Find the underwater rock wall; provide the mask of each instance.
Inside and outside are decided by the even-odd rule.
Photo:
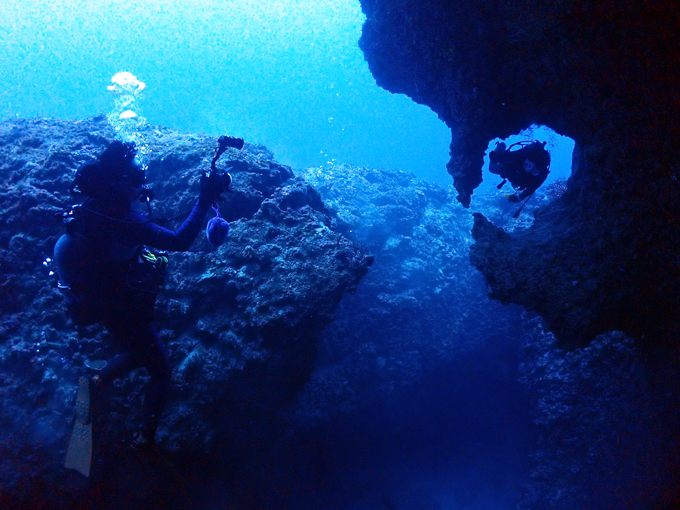
[[[481,178],[482,157],[491,138],[505,138],[533,124],[542,124],[576,140],[575,164],[567,195],[537,216],[535,225],[522,235],[505,236],[478,215],[474,232],[477,243],[471,260],[486,276],[492,295],[503,302],[515,302],[540,313],[563,346],[583,345],[599,334],[613,329],[654,342],[672,342],[680,330],[676,310],[679,304],[680,270],[678,264],[680,169],[678,162],[680,102],[676,76],[680,61],[680,15],[675,2],[543,1],[361,0],[366,19],[360,44],[377,83],[391,92],[403,93],[433,109],[452,130],[450,171],[461,202],[467,207]]]
[[[86,486],[63,472],[63,454],[68,437],[77,381],[86,359],[109,359],[115,352],[99,327],[76,330],[67,322],[61,298],[41,263],[64,228],[52,215],[73,201],[67,190],[76,166],[101,150],[114,136],[103,117],[82,121],[25,120],[0,122],[1,228],[0,445],[0,502],[4,508],[173,508],[341,508],[352,503],[364,508],[447,508],[446,499],[462,506],[535,509],[636,508],[651,500],[660,508],[677,495],[677,433],[677,369],[671,355],[654,363],[623,335],[604,335],[587,348],[565,354],[533,315],[488,299],[483,277],[469,264],[471,214],[453,201],[453,193],[403,172],[344,166],[300,171],[297,178],[261,147],[247,145],[245,151],[226,153],[220,167],[230,158],[235,186],[220,210],[233,226],[226,244],[214,251],[201,234],[191,252],[171,255],[170,278],[158,302],[158,327],[173,363],[173,388],[158,436],[163,456],[144,469],[143,457],[130,455],[129,432],[135,428],[143,376],[140,372],[118,382],[95,414],[95,465]],[[147,172],[157,196],[155,216],[169,218],[193,204],[200,170],[210,162],[215,139],[153,127],[144,133],[152,151]],[[504,202],[480,196],[481,211],[499,223]],[[535,205],[550,201],[540,190]]]
[[[398,508],[515,508],[541,510],[584,508],[670,508],[677,499],[678,441],[675,424],[679,417],[678,363],[672,353],[646,355],[632,339],[619,334],[603,335],[586,348],[566,352],[558,348],[556,337],[543,329],[540,318],[515,306],[502,306],[486,297],[487,287],[468,261],[472,220],[468,211],[454,202],[453,192],[418,180],[408,173],[343,165],[332,168],[305,170],[301,175],[317,189],[334,215],[335,226],[375,255],[375,263],[354,294],[345,296],[336,312],[336,318],[324,331],[316,367],[291,412],[303,438],[305,428],[326,464],[343,457],[335,450],[342,450],[360,483],[338,470],[325,483],[342,491],[372,487]],[[509,219],[514,209],[494,193],[478,197],[476,208],[515,235],[528,227],[534,206],[543,207],[557,196],[542,188],[519,221]],[[381,451],[381,459],[346,453],[358,444],[369,452]],[[318,428],[327,428],[329,446],[323,449]],[[380,473],[394,484],[376,482]]]
[[[376,256],[374,264],[353,295],[346,295],[336,312],[336,319],[324,331],[315,370],[291,410],[291,422],[296,424],[299,451],[313,443],[316,453],[315,471],[301,469],[300,480],[322,478],[327,502],[336,494],[351,494],[352,505],[362,508],[448,508],[452,497],[460,506],[509,508],[527,479],[529,453],[534,449],[534,428],[530,418],[527,395],[519,383],[517,368],[521,343],[519,307],[505,307],[487,298],[483,278],[468,262],[472,216],[455,201],[454,193],[404,172],[336,164],[333,168],[306,169],[300,174],[317,189],[334,216],[335,227]],[[309,497],[293,507],[347,508]],[[494,482],[504,490],[494,490]]]
[[[243,151],[230,150],[218,164],[221,169],[229,158],[234,190],[225,194],[220,213],[232,223],[228,241],[215,251],[201,233],[189,252],[170,254],[169,278],[158,300],[156,324],[173,366],[173,382],[168,405],[157,437],[164,449],[218,455],[222,448],[245,454],[268,443],[276,432],[277,417],[309,377],[321,331],[332,319],[335,308],[345,292],[352,292],[371,264],[371,258],[345,236],[331,229],[331,217],[316,191],[279,163],[262,147],[247,144]],[[26,493],[35,492],[32,481],[59,473],[68,439],[78,376],[86,373],[85,360],[109,359],[117,352],[101,327],[75,328],[67,319],[62,297],[43,262],[64,230],[57,214],[75,201],[68,191],[77,166],[100,153],[115,136],[104,115],[83,121],[33,120],[8,120],[0,123],[0,267],[0,407],[0,486],[5,490],[20,481]],[[156,193],[154,214],[159,221],[191,208],[198,193],[201,170],[209,167],[215,144],[212,138],[147,126],[141,133],[150,150],[147,176]],[[143,373],[135,373],[116,382],[95,418],[95,440],[104,449],[127,439],[136,427]],[[93,476],[102,475],[103,464],[94,463]],[[183,218],[166,226],[175,229]]]
[[[559,350],[556,338],[543,330],[539,317],[529,318],[524,324],[524,350],[520,367],[520,380],[531,396],[533,420],[539,431],[539,439],[530,473],[530,478],[517,505],[517,510],[551,510],[580,508],[632,510],[642,508],[673,510],[679,506],[678,475],[680,467],[680,443],[675,424],[680,417],[678,403],[680,396],[678,360],[671,352],[658,353],[653,356],[643,353],[634,340],[617,333],[601,335],[586,347],[569,351]]]
[[[500,306],[488,300],[480,274],[469,263],[471,216],[453,200],[453,194],[437,185],[418,180],[412,174],[395,170],[373,169],[346,165],[325,169],[307,169],[301,175],[319,191],[328,207],[335,211],[334,220],[336,228],[375,255],[375,264],[356,292],[342,301],[336,319],[324,333],[324,349],[333,360],[341,360],[342,369],[323,375],[323,368],[314,375],[316,383],[328,385],[322,392],[317,386],[313,398],[319,400],[309,409],[322,409],[330,413],[377,399],[406,386],[416,384],[426,375],[472,351],[476,352],[498,341],[501,351],[512,350],[513,341],[519,344],[519,338],[508,338],[507,324],[518,320],[517,310]],[[362,381],[361,398],[356,398],[357,389],[347,385],[347,380]],[[301,398],[312,398],[309,386]],[[343,382],[332,382],[336,376]],[[371,378],[370,388],[364,387]]]

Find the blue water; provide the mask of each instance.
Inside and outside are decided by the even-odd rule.
[[[450,185],[451,180],[445,170],[451,133],[432,111],[401,95],[395,95],[377,87],[357,45],[364,19],[358,0],[335,0],[324,2],[305,0],[233,1],[131,0],[28,0],[0,3],[0,82],[0,118],[21,117],[82,118],[111,111],[113,102],[106,88],[115,72],[129,71],[148,86],[138,102],[139,112],[151,124],[212,135],[229,134],[267,145],[279,160],[295,167],[318,166],[339,162],[412,171],[423,178]]]
[[[450,132],[432,111],[402,95],[392,94],[376,86],[357,44],[364,19],[358,0],[334,0],[323,2],[311,0],[204,0],[199,3],[180,0],[27,0],[0,4],[0,118],[19,117],[83,118],[113,111],[114,102],[107,88],[116,72],[130,72],[147,85],[137,102],[137,112],[151,124],[211,135],[230,134],[266,145],[279,161],[294,167],[325,166],[342,163],[410,171],[422,179],[449,186],[452,181],[446,170]],[[552,178],[565,177],[570,174],[571,143],[555,137]]]

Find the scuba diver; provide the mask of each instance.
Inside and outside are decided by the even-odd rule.
[[[546,142],[518,142],[507,148],[504,142],[498,143],[496,147],[489,155],[490,163],[489,168],[490,172],[499,175],[504,179],[496,188],[501,189],[508,180],[517,191],[505,195],[510,202],[517,203],[528,198],[543,184],[549,173],[550,155],[545,148]],[[517,150],[510,150],[517,145],[521,147]]]
[[[227,147],[243,148],[243,139],[221,137],[210,171],[202,174],[200,185],[200,194],[186,220],[174,231],[164,228],[135,210],[140,202],[148,204],[152,197],[151,189],[145,185],[145,171],[135,162],[136,148],[134,143],[112,142],[96,160],[82,166],[77,172],[71,188],[72,193],[86,198],[83,203],[62,214],[67,231],[56,243],[54,256],[60,280],[58,285],[66,299],[66,304],[73,323],[77,325],[103,324],[122,351],[95,376],[90,379],[91,389],[98,391],[119,377],[139,367],[145,368],[151,377],[144,395],[140,428],[133,436],[131,446],[140,450],[155,445],[155,436],[171,380],[171,368],[161,340],[152,322],[156,297],[164,282],[163,277],[167,259],[164,253],[154,255],[145,246],[167,251],[187,251],[197,236],[207,211],[231,185],[231,175],[215,171],[215,161]]]

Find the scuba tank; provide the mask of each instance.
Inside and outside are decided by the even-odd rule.
[[[58,282],[57,287],[64,296],[68,313],[74,325],[83,326],[95,324],[104,318],[104,312],[101,304],[102,297],[95,273],[97,261],[96,256],[88,246],[85,237],[76,231],[76,222],[73,209],[62,213],[66,232],[60,237],[55,245],[53,258],[58,276]]]
[[[80,286],[83,272],[82,267],[85,261],[83,260],[84,246],[84,241],[83,237],[75,232],[74,218],[68,218],[64,220],[66,231],[58,240],[54,248],[54,254],[53,258],[59,279],[58,286],[61,289],[70,289],[71,286]]]

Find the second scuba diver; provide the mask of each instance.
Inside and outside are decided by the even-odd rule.
[[[519,142],[507,148],[504,142],[498,143],[495,149],[489,153],[490,164],[489,169],[491,173],[498,174],[504,180],[496,187],[500,189],[508,180],[516,188],[516,192],[506,196],[510,202],[516,203],[529,198],[544,182],[549,174],[550,160],[550,155],[545,148],[546,142]],[[521,147],[517,150],[510,150],[516,145]]]

